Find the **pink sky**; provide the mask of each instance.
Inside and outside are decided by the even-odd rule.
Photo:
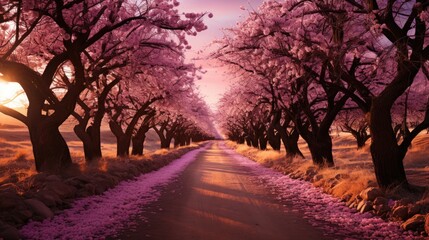
[[[186,12],[209,12],[213,13],[214,17],[204,19],[208,29],[195,37],[189,37],[189,41],[193,49],[188,53],[187,57],[192,58],[196,56],[201,57],[201,54],[196,53],[200,51],[207,50],[207,46],[214,40],[222,37],[223,33],[222,29],[232,27],[245,16],[247,15],[247,11],[240,10],[241,5],[247,9],[256,8],[264,1],[262,0],[182,0],[180,7],[181,11]],[[202,80],[197,81],[201,94],[212,109],[215,109],[217,104],[218,100],[228,88],[232,81],[228,75],[224,74],[222,69],[216,67],[208,63],[208,61],[201,60],[194,62],[198,65],[201,65],[207,73],[202,76]],[[206,54],[210,51],[206,51]]]

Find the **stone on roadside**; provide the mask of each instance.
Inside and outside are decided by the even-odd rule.
[[[357,209],[359,212],[364,213],[369,211],[373,209],[372,207],[372,203],[369,201],[363,200],[358,204]]]
[[[46,177],[45,180],[49,182],[60,182],[63,180],[57,175],[50,175]]]
[[[353,194],[351,193],[346,193],[348,194],[344,194],[341,198],[341,201],[344,202],[349,202],[353,196]]]
[[[375,214],[381,216],[390,211],[390,209],[387,204],[381,204],[375,205],[374,203],[373,207],[375,211]]]
[[[394,208],[391,216],[394,218],[404,220],[408,218],[408,207],[406,206],[399,206],[395,208]]]
[[[45,190],[49,190],[53,192],[58,195],[61,199],[72,198],[76,193],[76,188],[74,187],[59,181],[54,181],[56,182],[50,182],[46,183]]]
[[[42,202],[49,207],[60,205],[62,201],[61,200],[59,196],[53,191],[51,190],[45,189],[40,191],[35,194],[35,198],[36,198]]]
[[[345,173],[338,173],[340,174],[336,174],[334,178],[338,180],[345,179],[351,178],[349,177],[351,176]]]
[[[378,197],[374,199],[373,204],[376,205],[388,205],[389,200],[387,198],[383,197]]]
[[[305,175],[307,176],[314,177],[317,173],[317,171],[315,167],[310,167],[306,170]]]
[[[417,214],[420,214],[421,208],[421,206],[416,204],[410,204],[408,207],[408,214],[409,216],[413,216]]]
[[[394,201],[394,205],[393,206],[394,209],[400,206],[408,206],[408,205],[413,203],[413,201],[409,199],[405,198],[404,198],[402,199],[401,199]]]
[[[425,230],[428,235],[429,233],[429,214],[426,214],[425,219]]]
[[[415,215],[403,223],[401,224],[401,228],[407,231],[409,230],[414,231],[422,231],[425,225],[425,215],[421,214],[417,214]]]
[[[33,212],[39,216],[43,219],[50,218],[54,216],[53,212],[43,203],[40,201],[36,199],[26,199],[25,202],[33,211]]]
[[[362,191],[359,195],[362,199],[368,201],[372,201],[376,199],[378,197],[383,197],[384,195],[384,193],[378,188],[372,187],[370,187]]]
[[[321,180],[322,178],[323,180],[323,175],[322,174],[318,174],[316,175],[312,178],[311,182],[316,182]]]

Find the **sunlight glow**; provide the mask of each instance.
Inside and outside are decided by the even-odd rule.
[[[0,105],[3,105],[12,108],[19,108],[28,105],[28,100],[23,90],[19,84],[17,83],[13,83],[2,81],[0,78]]]

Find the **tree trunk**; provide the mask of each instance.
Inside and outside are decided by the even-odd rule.
[[[361,149],[366,145],[366,141],[369,139],[368,135],[358,135],[356,136],[355,136],[357,143],[357,149]]]
[[[276,134],[274,130],[275,130],[273,125],[269,125],[271,126],[267,129],[267,140],[269,144],[273,149],[273,150],[277,150],[280,151],[281,145],[281,138],[279,133]]]
[[[297,156],[301,156],[299,157],[304,158],[304,156],[300,150],[298,145],[299,135],[298,131],[295,130],[294,129],[290,135],[284,134],[282,137],[282,141],[286,151],[286,158],[288,159],[292,159],[296,157]]]
[[[85,131],[80,125],[76,125],[74,128],[75,133],[82,142],[83,144],[85,159],[88,163],[101,158],[102,156],[101,147],[100,132],[100,128],[96,129],[98,128],[94,126],[89,126]]]
[[[304,157],[298,146],[299,134],[299,132],[295,129],[291,130],[289,134],[287,130],[287,125],[283,126],[280,124],[276,124],[275,127],[279,134],[285,148],[286,154],[286,158],[290,160],[291,159],[295,158],[297,156],[304,158]]]
[[[124,133],[121,126],[117,123],[113,121],[109,121],[109,126],[112,132],[115,136],[117,141],[117,156],[122,157],[129,156],[129,149],[131,142],[131,136]]]
[[[374,99],[372,105],[370,115],[370,124],[371,138],[372,140],[370,149],[374,165],[375,173],[378,183],[381,188],[386,188],[403,184],[406,185],[408,184],[403,163],[403,159],[405,154],[400,151],[396,141],[396,137],[391,124],[392,123],[391,119],[390,108],[387,108],[380,104],[378,99]]]
[[[258,136],[256,134],[254,135],[253,135],[251,139],[251,143],[252,147],[257,148],[259,148],[259,144],[258,140],[259,140]]]
[[[174,139],[174,148],[178,148],[181,144],[181,137],[176,136]]]
[[[144,143],[146,136],[144,135],[140,136],[134,136],[132,139],[132,155],[137,155],[141,156],[143,155],[144,147]]]
[[[102,158],[101,143],[101,126],[99,125],[93,124],[95,125],[92,125],[87,128],[87,132],[89,135],[92,141],[93,151],[93,155],[91,159],[89,160],[94,160]]]
[[[44,122],[35,123],[29,127],[30,138],[33,147],[33,151],[35,159],[36,169],[39,172],[46,172],[57,173],[61,172],[67,168],[72,165],[71,157],[68,146],[66,142],[59,131],[58,126],[53,126]]]
[[[170,147],[171,140],[166,139],[162,139],[164,140],[161,140],[161,149],[169,149]]]
[[[306,136],[305,138],[309,148],[312,158],[314,164],[320,167],[330,167],[334,166],[334,164],[332,152],[332,140],[328,133],[321,135],[317,136]]]
[[[186,138],[186,144],[188,147],[191,143],[191,137],[189,136],[187,137]]]
[[[252,142],[250,137],[247,137],[245,138],[247,146],[251,147],[252,146]]]
[[[262,135],[260,135],[259,140],[259,145],[261,150],[266,150],[267,148],[267,138],[266,138]]]
[[[129,150],[131,142],[130,143],[130,138],[129,138],[125,136],[119,136],[121,137],[117,137],[117,156],[122,157],[124,157],[129,156]]]

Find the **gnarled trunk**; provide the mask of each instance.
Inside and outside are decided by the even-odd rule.
[[[279,151],[281,147],[281,137],[279,133],[275,133],[274,131],[274,127],[269,127],[267,133],[267,139],[270,146],[275,150]]]
[[[143,155],[144,148],[144,144],[146,136],[144,135],[138,135],[140,136],[136,136],[132,137],[132,155]]]
[[[100,127],[97,128],[96,126],[89,126],[85,131],[80,125],[76,125],[74,128],[75,133],[82,142],[83,144],[85,159],[87,162],[91,162],[95,160],[100,159],[102,156],[101,146],[100,131]]]
[[[314,164],[320,167],[330,167],[334,166],[334,164],[332,152],[332,140],[328,132],[324,134],[320,134],[317,136],[315,136],[311,134],[307,136],[303,136],[307,143],[311,154],[312,156],[312,160]]]
[[[131,142],[130,143],[130,138],[123,136],[119,136],[121,137],[117,137],[117,156],[122,157],[124,157],[129,156],[129,150]]]
[[[246,137],[245,139],[247,146],[251,147],[252,146],[252,142],[250,137]]]
[[[372,104],[370,116],[371,146],[370,148],[376,176],[379,186],[383,188],[405,184],[406,185],[408,184],[403,163],[404,154],[400,150],[397,143],[395,134],[391,126],[391,120],[390,109],[382,106],[377,99],[374,99]]]
[[[354,136],[356,140],[357,145],[357,149],[361,149],[365,146],[367,141],[370,137],[369,135],[365,134],[360,134],[355,136]]]
[[[187,136],[185,141],[185,145],[188,146],[190,145],[192,140],[191,141],[191,136]]]
[[[267,138],[266,138],[262,135],[260,135],[259,138],[259,146],[261,150],[266,150],[267,148]]]
[[[161,149],[168,149],[170,148],[171,140],[172,139],[163,139],[165,140],[161,140],[161,146],[160,144]]]
[[[36,169],[39,172],[47,172],[58,173],[64,170],[72,165],[71,157],[68,146],[66,142],[59,131],[58,126],[56,126],[42,121],[38,123],[33,123],[33,125],[29,126],[29,130],[31,142],[33,147],[33,151],[35,159]]]
[[[117,156],[122,157],[129,156],[129,150],[131,142],[131,134],[125,134],[119,124],[113,121],[109,121],[109,126],[112,132],[115,136],[117,141]]]
[[[286,158],[288,159],[292,159],[296,157],[297,156],[301,156],[299,157],[304,158],[304,156],[300,150],[298,145],[299,135],[298,131],[294,130],[288,135],[286,134],[282,135],[282,141],[286,150]]]

